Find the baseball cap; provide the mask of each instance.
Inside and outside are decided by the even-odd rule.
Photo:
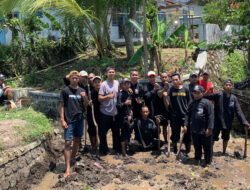
[[[82,77],[87,76],[88,76],[88,74],[85,70],[81,70],[83,71],[80,71],[80,76],[84,76]]]
[[[210,75],[209,74],[208,70],[204,70],[203,73],[204,74]]]
[[[127,82],[131,82],[130,79],[126,78],[121,82],[123,83]]]
[[[78,76],[79,78],[80,74],[78,71],[74,70],[72,71],[68,74],[70,78],[71,77],[74,76]]]
[[[91,80],[93,81],[97,79],[102,80],[100,76],[96,76]]]
[[[0,80],[5,80],[5,76],[2,74],[0,74]]]
[[[147,74],[148,77],[153,76],[151,75],[156,76],[156,73],[153,71],[149,71]]]
[[[189,77],[196,76],[197,78],[198,74],[194,72],[192,73],[190,73]]]
[[[197,92],[204,93],[205,91],[203,87],[199,85],[196,85],[193,90],[194,93],[194,91]]]

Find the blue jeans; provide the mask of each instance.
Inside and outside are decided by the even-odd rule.
[[[83,128],[84,130],[84,125],[83,118],[82,120],[76,121],[68,124],[68,128],[64,130],[64,140],[71,141],[69,140],[73,140],[74,137],[79,138],[83,137],[84,132]]]

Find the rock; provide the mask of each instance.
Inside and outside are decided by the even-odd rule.
[[[113,183],[118,184],[116,185],[121,184],[121,180],[118,178],[114,178],[113,181]]]
[[[57,135],[60,133],[60,130],[57,128],[54,129],[54,134]]]
[[[5,176],[9,176],[12,172],[12,168],[10,166],[6,166],[6,167],[4,172]]]
[[[12,177],[10,180],[10,187],[15,187],[17,183],[16,179],[14,178],[16,177]]]
[[[8,180],[4,180],[1,185],[3,189],[3,190],[7,190],[10,186],[10,184]]]
[[[243,157],[243,151],[241,146],[236,146],[234,149],[234,154],[237,159],[239,159]]]

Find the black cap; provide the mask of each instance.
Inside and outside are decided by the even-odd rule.
[[[5,80],[5,76],[2,74],[0,74],[0,80]]]
[[[194,91],[197,92],[204,93],[205,91],[203,87],[199,85],[196,85],[193,90],[194,93]]]
[[[126,78],[124,79],[123,79],[122,83],[129,82],[130,83],[131,82],[130,79]]]
[[[230,79],[226,79],[225,81],[224,79],[224,84],[229,83],[233,84],[233,81]]]
[[[195,76],[198,77],[198,74],[194,72],[189,74],[191,75],[189,77]]]
[[[107,72],[111,70],[115,70],[115,68],[113,67],[107,67],[106,69],[106,73]]]

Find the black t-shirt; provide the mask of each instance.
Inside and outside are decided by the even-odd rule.
[[[79,87],[76,89],[74,89],[69,86],[67,86],[61,91],[60,98],[60,102],[63,102],[64,104],[64,114],[65,120],[67,123],[71,123],[83,119],[84,106],[83,105],[83,99],[81,95],[79,94],[86,91]]]
[[[130,88],[132,89],[133,93],[131,96],[132,100],[132,104],[133,116],[136,118],[140,117],[140,114],[141,108],[143,104],[144,100],[143,99],[143,88],[142,84],[140,84],[137,82],[136,84],[132,84],[131,82],[131,86]],[[142,103],[142,104],[138,104],[136,101],[136,98],[140,98],[140,99]]]
[[[167,97],[170,102],[170,112],[172,117],[184,118],[186,114],[188,109],[188,105],[190,104],[191,98],[190,93],[188,89],[189,88],[184,87],[180,89],[176,89],[173,85],[168,91],[168,97]]]
[[[188,86],[191,97],[191,98],[193,102],[194,98],[193,93],[192,93],[195,86],[196,85],[194,85],[190,83],[189,86]]]
[[[117,106],[119,115],[122,116],[129,115],[131,111],[132,107],[130,105],[126,105],[125,103],[127,99],[130,99],[131,101],[131,97],[128,92],[127,92],[123,90],[119,93]]]

